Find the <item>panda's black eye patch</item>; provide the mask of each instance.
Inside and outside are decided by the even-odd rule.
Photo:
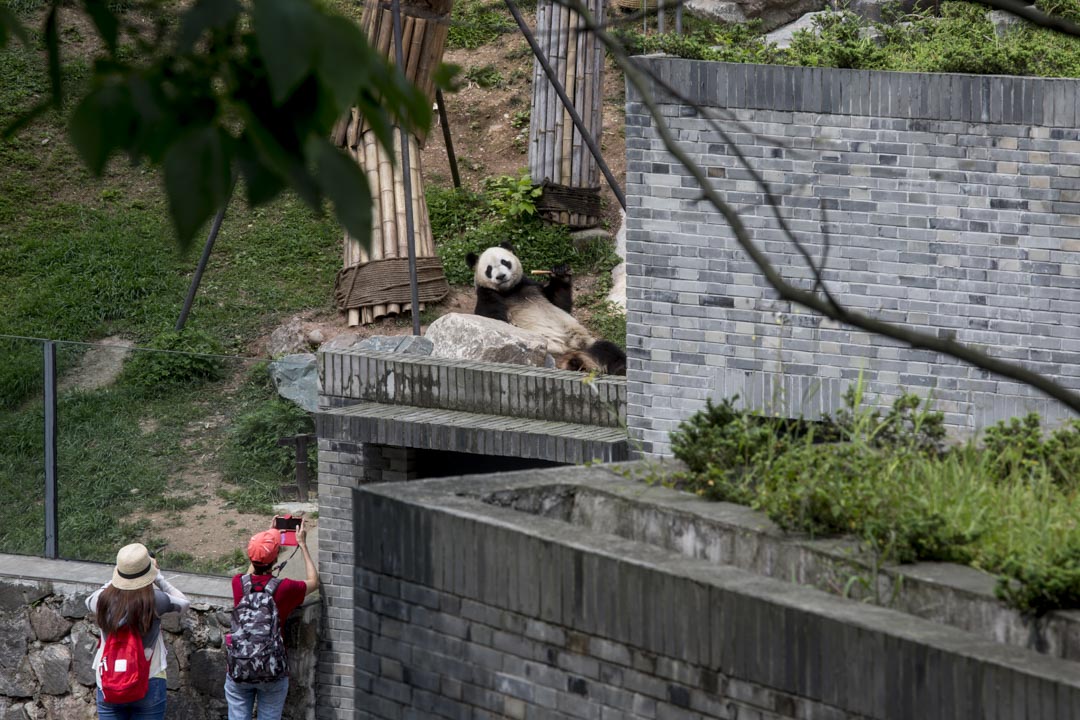
[[[507,260],[503,260],[502,259],[501,264],[508,268],[512,268],[512,263]]]
[[[490,279],[492,278],[492,266],[488,265],[485,272],[487,278]]]

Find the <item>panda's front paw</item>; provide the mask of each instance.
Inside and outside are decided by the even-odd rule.
[[[553,277],[562,280],[569,280],[572,276],[572,272],[570,266],[564,263],[552,268],[551,272]]]

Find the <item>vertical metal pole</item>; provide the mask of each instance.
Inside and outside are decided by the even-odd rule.
[[[235,177],[225,202],[214,218],[208,237],[194,275],[190,284],[189,289],[175,327],[175,331],[179,332],[183,330],[203,274],[207,264],[217,236],[221,227],[225,213],[232,196],[236,181]]]
[[[52,559],[59,559],[58,516],[57,447],[57,396],[56,347],[54,341],[46,340],[43,347],[44,391],[44,440],[45,462],[45,557]]]
[[[676,4],[675,11],[675,31],[677,35],[682,35],[683,9],[683,3],[681,0]]]
[[[657,0],[658,9],[657,18],[657,28],[659,34],[665,34],[665,25],[666,21],[665,14],[664,0]]]
[[[453,183],[455,188],[460,188],[461,184],[460,175],[455,153],[444,100],[443,95],[440,89],[436,89],[435,96],[443,134],[444,142],[447,151]]]
[[[400,122],[398,127],[401,145],[403,182],[406,201],[406,226],[410,279],[411,301],[411,311],[413,323],[413,335],[420,336],[420,319],[419,298],[416,265],[416,257],[411,178],[411,170],[408,132]],[[398,70],[404,74],[405,70],[402,43],[402,27],[400,9],[400,0],[393,0],[392,5],[393,27],[395,50],[395,63]]]

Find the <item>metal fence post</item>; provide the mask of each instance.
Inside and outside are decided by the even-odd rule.
[[[56,346],[54,341],[46,340],[43,347],[44,357],[44,439],[45,461],[45,557],[52,559],[59,558],[57,458],[57,397]]]

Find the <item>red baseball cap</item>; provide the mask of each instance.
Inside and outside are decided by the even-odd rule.
[[[249,541],[247,548],[247,553],[252,562],[261,565],[271,564],[277,559],[279,552],[279,532],[272,530],[265,530],[254,535]]]

